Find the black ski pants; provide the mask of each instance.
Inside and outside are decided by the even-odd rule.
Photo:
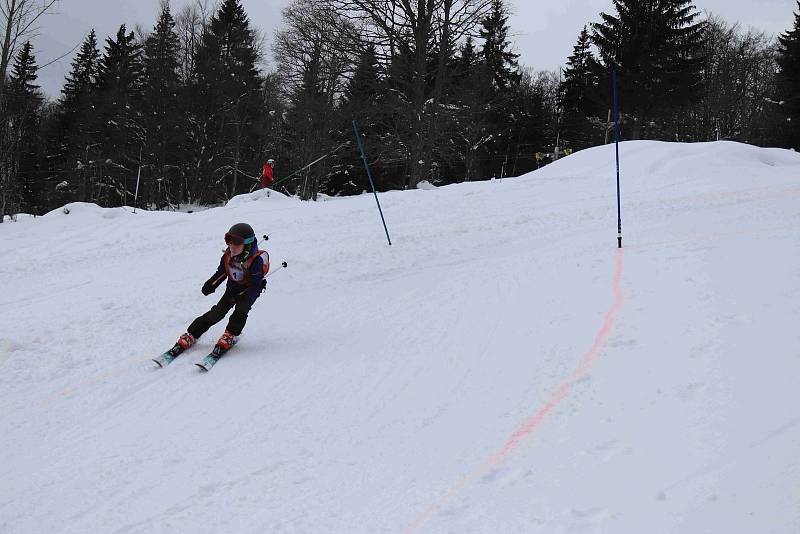
[[[226,316],[230,309],[235,307],[234,311],[229,320],[226,329],[231,333],[236,336],[240,335],[245,325],[251,305],[246,296],[235,293],[230,293],[226,291],[222,296],[218,303],[213,306],[209,311],[195,319],[188,328],[188,332],[196,339],[200,337],[212,326],[219,322]]]

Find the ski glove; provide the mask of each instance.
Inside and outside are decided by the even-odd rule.
[[[212,294],[216,290],[216,286],[214,285],[212,280],[209,280],[204,283],[201,290],[204,296],[206,296]]]

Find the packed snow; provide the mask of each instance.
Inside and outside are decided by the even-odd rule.
[[[617,249],[617,213],[613,146],[584,150],[523,177],[379,194],[393,246],[388,246],[372,193],[315,204],[264,191],[236,197],[227,206],[194,213],[156,212],[78,204],[0,225],[0,392],[5,406],[0,415],[0,533],[127,533],[631,533],[797,533],[800,525],[800,153],[729,143],[676,144],[641,141],[620,145],[624,248]],[[255,304],[239,344],[205,375],[192,365],[208,352],[225,327],[224,320],[166,369],[155,369],[150,359],[169,348],[194,317],[206,311],[222,292],[204,298],[199,289],[218,264],[225,231],[237,221],[253,224],[274,263],[288,261]]]

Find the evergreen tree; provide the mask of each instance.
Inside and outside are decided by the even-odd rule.
[[[70,150],[84,145],[85,137],[88,133],[96,91],[99,68],[99,54],[95,32],[93,29],[81,45],[81,49],[72,63],[72,69],[66,78],[58,105],[60,116],[57,135],[64,140],[60,153],[65,153]]]
[[[305,158],[310,158],[322,148],[328,145],[327,141],[330,109],[328,109],[326,96],[319,78],[318,64],[312,63],[305,68],[302,84],[291,97],[291,105],[288,116],[288,121],[291,126],[289,138],[295,149],[301,153],[305,153]],[[327,161],[308,169],[302,177],[303,181],[299,194],[305,200],[312,199],[316,200],[316,195],[320,188],[322,175],[326,171]]]
[[[800,150],[800,1],[798,1],[798,11],[795,15],[793,29],[785,32],[778,37],[779,42],[778,59],[780,70],[778,74],[778,81],[782,96],[783,104],[786,108],[785,142],[784,146],[790,147]]]
[[[343,99],[343,107],[349,109],[355,110],[361,107],[373,105],[377,100],[382,82],[380,76],[380,68],[378,62],[375,46],[370,44],[360,55],[359,59],[352,77],[346,87]]]
[[[700,52],[704,39],[705,23],[697,21],[698,13],[690,0],[613,0],[617,15],[601,13],[602,22],[593,24],[592,40],[599,50],[601,63],[595,66],[603,87],[610,87],[610,72],[613,65],[617,67],[620,108],[634,119],[632,138],[639,138],[643,135],[672,137],[674,133],[669,127],[679,111],[687,107],[699,97],[702,88],[700,75],[704,62]]]
[[[24,102],[41,103],[41,97],[39,93],[39,86],[34,83],[37,78],[37,67],[31,43],[27,41],[16,57],[13,67],[9,86],[13,95]]]
[[[15,212],[19,211],[35,213],[39,211],[41,192],[38,176],[42,153],[40,149],[39,133],[40,107],[43,99],[36,81],[38,68],[31,43],[27,41],[15,58],[10,78],[7,85],[6,100],[8,107],[5,138],[6,142],[3,157],[3,164],[8,173],[8,178],[4,193],[7,211]]]
[[[501,92],[507,92],[513,90],[515,85],[519,83],[521,77],[517,60],[519,56],[511,50],[508,35],[509,30],[508,21],[509,15],[503,0],[493,0],[491,10],[487,17],[481,23],[480,35],[484,42],[481,54],[494,89]]]
[[[488,156],[483,167],[482,176],[504,176],[510,151],[514,150],[511,134],[514,121],[521,116],[515,112],[514,98],[519,95],[518,90],[521,77],[517,61],[518,55],[511,50],[508,38],[509,29],[508,22],[509,15],[503,0],[493,0],[489,14],[482,20],[480,34],[484,41],[481,53],[481,65],[478,70],[480,81],[488,85],[488,90],[481,91],[488,96],[485,106],[486,112],[483,119],[491,133],[491,137],[487,144]]]
[[[108,38],[100,63],[96,110],[96,141],[101,143],[100,154],[104,164],[100,178],[98,196],[94,199],[106,205],[124,203],[133,191],[135,174],[139,164],[139,157],[144,140],[140,110],[141,102],[142,80],[141,47],[135,41],[134,32],[127,32],[125,25],[121,25],[114,39]]]
[[[453,62],[450,98],[458,109],[455,121],[453,137],[455,145],[459,147],[460,155],[463,162],[463,181],[471,181],[479,178],[481,156],[486,154],[487,146],[494,138],[495,131],[490,131],[489,121],[491,116],[487,111],[487,103],[492,103],[495,97],[495,91],[489,77],[486,64],[476,49],[472,37],[467,37]]]
[[[516,150],[509,150],[503,158],[504,168],[501,172],[505,175],[515,176],[535,169],[541,164],[536,161],[536,153],[551,153],[555,148],[558,136],[555,113],[548,113],[547,100],[557,96],[548,92],[556,87],[555,73],[526,71],[523,75],[522,79],[515,92],[510,107],[514,119],[506,136]]]
[[[179,62],[180,45],[178,35],[174,32],[175,22],[170,11],[169,4],[164,4],[153,32],[144,42],[143,75],[142,123],[146,134],[143,160],[149,164],[147,168],[153,170],[152,174],[167,194],[156,197],[156,190],[151,190],[149,180],[142,184],[141,196],[149,201],[162,205],[181,201],[180,188],[182,183],[176,171],[183,157],[181,153],[184,135],[183,117],[180,97],[183,89],[180,81]]]
[[[99,67],[99,54],[95,31],[91,30],[90,34],[85,39],[78,54],[72,63],[72,69],[66,78],[61,97],[61,106],[65,112],[71,112],[76,113],[82,111],[83,105],[88,102],[88,95],[96,84]]]
[[[602,108],[598,104],[598,95],[599,91],[597,79],[592,69],[593,56],[590,49],[591,44],[589,34],[586,27],[584,27],[573,50],[573,54],[569,56],[560,89],[560,104],[563,115],[561,132],[563,137],[568,141],[572,150],[578,150],[592,146],[592,127],[589,119],[601,113]]]
[[[193,112],[191,132],[194,156],[197,160],[195,185],[202,197],[213,190],[210,183],[203,176],[218,176],[218,182],[225,185],[223,197],[228,198],[244,189],[239,181],[240,168],[254,169],[259,167],[258,138],[255,126],[260,120],[259,92],[262,84],[256,65],[258,58],[254,34],[240,0],[224,0],[218,11],[212,19],[197,52],[196,72],[191,89]]]
[[[362,135],[377,140],[384,136],[388,129],[386,122],[387,114],[381,104],[384,100],[384,84],[375,46],[369,43],[360,54],[351,78],[345,88],[338,112],[340,125],[338,135],[345,139],[353,135],[352,121],[357,119]],[[369,182],[358,151],[343,151],[340,157],[333,158],[334,167],[338,166],[341,170],[332,176],[326,187],[326,192],[336,195],[344,193],[358,193],[369,188]],[[372,156],[378,156],[379,160],[372,163],[377,188],[384,188],[381,179],[384,175],[379,151]],[[373,145],[377,150],[381,147]]]
[[[460,86],[470,83],[470,78],[475,74],[474,70],[480,59],[476,50],[474,40],[470,34],[462,45],[453,61],[451,69],[452,75],[452,84],[457,93]]]
[[[99,88],[102,95],[107,101],[103,104],[110,104],[116,108],[130,107],[141,92],[141,72],[142,68],[141,57],[141,47],[135,41],[135,36],[132,31],[128,33],[124,24],[118,29],[115,39],[107,38],[103,57],[100,62],[99,75]]]
[[[82,44],[79,52],[73,61],[71,71],[67,76],[57,106],[57,120],[51,136],[52,153],[51,159],[55,171],[63,173],[56,183],[66,181],[69,185],[59,189],[58,200],[65,202],[75,199],[72,195],[76,195],[78,200],[86,201],[90,200],[88,182],[90,150],[95,143],[93,129],[99,68],[99,55],[95,31],[92,30]],[[70,180],[62,180],[65,176]]]

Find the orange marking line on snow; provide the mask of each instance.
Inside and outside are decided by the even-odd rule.
[[[95,374],[91,378],[85,379],[76,385],[51,394],[41,402],[42,406],[46,407],[54,401],[65,398],[79,390],[85,387],[99,384],[111,378],[127,373],[130,369],[130,365],[117,366],[109,370]],[[139,356],[134,356],[126,359],[125,361],[131,363],[145,362],[149,359]]]
[[[623,250],[617,249],[616,264],[613,282],[614,303],[604,316],[603,322],[590,348],[584,355],[576,368],[566,380],[559,385],[549,400],[534,414],[530,417],[512,434],[503,447],[494,454],[483,464],[460,480],[444,495],[424,511],[406,528],[405,532],[414,532],[420,528],[449,501],[476,479],[499,467],[519,446],[522,442],[526,438],[544,422],[549,414],[568,396],[575,383],[588,373],[599,354],[613,328],[616,318],[624,303],[624,298],[622,290]]]

